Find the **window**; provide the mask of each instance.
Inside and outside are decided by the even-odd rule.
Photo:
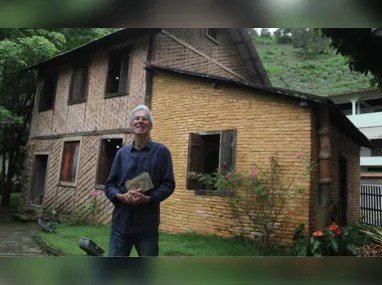
[[[235,166],[236,146],[236,130],[223,130],[219,131],[190,133],[189,138],[188,169],[188,173],[192,172],[201,173],[211,173],[218,171],[224,174],[231,168]],[[203,184],[194,179],[187,178],[187,190],[199,190],[203,191],[208,190],[215,190],[212,185]]]
[[[68,104],[73,104],[85,102],[87,97],[88,84],[89,72],[89,64],[87,63],[82,63],[74,66],[72,75],[71,79],[71,83],[70,87]]]
[[[123,143],[123,139],[121,138],[112,138],[108,139],[102,139],[101,142],[100,156],[99,157],[97,179],[96,184],[99,185],[104,185],[109,175],[113,161],[118,150],[122,147]]]
[[[52,109],[53,109],[55,100],[56,93],[57,79],[57,74],[52,73],[54,74],[44,75],[41,81],[40,97],[39,106],[39,111],[46,111]]]
[[[80,141],[65,141],[64,143],[62,157],[60,176],[60,182],[73,183],[77,182],[76,181],[77,168],[78,166],[79,152]]]
[[[129,80],[130,58],[130,50],[124,49],[113,52],[109,55],[109,59],[107,79],[106,86],[106,93],[105,97],[119,96],[128,94]]]
[[[206,31],[206,36],[211,40],[216,43],[218,43],[217,38],[217,30],[219,29],[213,28],[207,28]]]

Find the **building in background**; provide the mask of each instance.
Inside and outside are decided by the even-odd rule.
[[[366,90],[328,95],[332,101],[334,101],[341,110],[352,122],[372,143],[376,147],[373,150],[365,148],[361,148],[360,166],[361,164],[361,184],[382,184],[382,95],[380,89],[368,89]]]

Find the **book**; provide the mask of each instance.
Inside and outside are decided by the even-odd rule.
[[[125,185],[127,189],[137,189],[141,188],[143,193],[144,193],[152,189],[153,187],[153,185],[150,177],[148,173],[147,172],[143,172],[143,173],[131,180],[127,181],[126,181]]]

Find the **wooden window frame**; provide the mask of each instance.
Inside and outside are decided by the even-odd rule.
[[[76,64],[73,64],[72,72],[71,76],[70,85],[67,104],[70,105],[78,104],[82,103],[87,102],[89,85],[90,79],[90,70],[91,68],[90,61],[86,60]],[[83,70],[82,71],[81,82],[81,92],[83,92],[83,98],[76,100],[72,100],[74,93],[74,89],[75,71],[79,69]]]
[[[104,99],[110,98],[129,95],[131,79],[132,67],[132,47],[124,47],[123,48],[115,49],[108,52],[108,56],[107,71],[105,79],[105,92]],[[112,93],[108,93],[109,85],[110,59],[114,56],[122,53],[121,66],[120,77],[121,79],[119,83],[119,91]],[[123,72],[128,73],[123,76],[122,75]],[[125,82],[125,87],[124,84],[120,82]],[[128,56],[128,59],[125,57]]]
[[[62,139],[61,148],[60,162],[59,165],[58,174],[57,178],[59,187],[60,186],[71,187],[75,187],[77,186],[78,176],[80,168],[81,153],[82,141],[82,137],[70,137],[72,138],[68,138]],[[62,162],[64,154],[64,146],[66,142],[79,142],[78,158],[77,162],[75,178],[74,182],[65,182],[60,180],[61,176],[62,166]]]
[[[95,189],[100,190],[104,190],[106,186],[98,183],[99,177],[99,171],[101,166],[102,148],[103,141],[106,140],[111,139],[109,140],[116,139],[122,139],[122,148],[125,144],[125,139],[127,138],[123,135],[106,135],[108,136],[104,136],[100,137],[99,141],[98,154],[97,159],[97,163],[95,179]]]
[[[220,135],[219,144],[219,167],[220,171],[226,172],[225,166],[223,166],[225,161],[227,160],[227,157],[222,157],[222,148],[228,143],[224,143],[223,140],[226,140],[227,136],[232,136],[231,147],[231,151],[228,157],[229,167],[236,167],[236,149],[237,129],[223,129],[225,130],[204,131],[200,131],[192,133],[189,133],[188,151],[187,166],[187,174],[193,171],[191,164],[194,164],[191,161],[192,136],[195,135],[203,136],[212,135]],[[214,190],[191,189],[196,187],[190,187],[191,180],[186,176],[186,187],[187,191],[193,191],[197,195],[220,196],[225,197],[230,195],[227,193]],[[203,148],[200,152],[203,153]]]
[[[218,31],[218,29],[216,28],[206,28],[205,30],[205,34],[207,38],[216,44],[219,45],[219,43],[217,39],[216,37],[216,39],[212,36],[210,34],[210,29],[212,29],[216,30],[216,34]]]
[[[58,72],[54,71],[53,71],[49,74],[45,72],[41,74],[39,74],[39,80],[38,78],[39,86],[39,90],[38,95],[39,93],[38,100],[38,112],[43,112],[51,110],[53,110],[55,106],[55,103],[57,91],[58,81],[59,77],[58,76]],[[46,80],[50,79],[55,82],[53,82],[53,94],[50,95],[53,96],[51,106],[47,106],[43,105],[43,99],[46,96],[47,92],[45,88],[46,84]]]

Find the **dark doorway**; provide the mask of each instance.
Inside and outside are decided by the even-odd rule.
[[[343,226],[347,224],[347,220],[348,198],[348,166],[347,159],[341,155],[339,157],[339,212],[339,226]]]
[[[31,196],[30,198],[31,204],[38,205],[42,205],[45,192],[45,188],[46,178],[48,159],[48,155],[35,155],[34,168],[32,179],[31,188]]]

